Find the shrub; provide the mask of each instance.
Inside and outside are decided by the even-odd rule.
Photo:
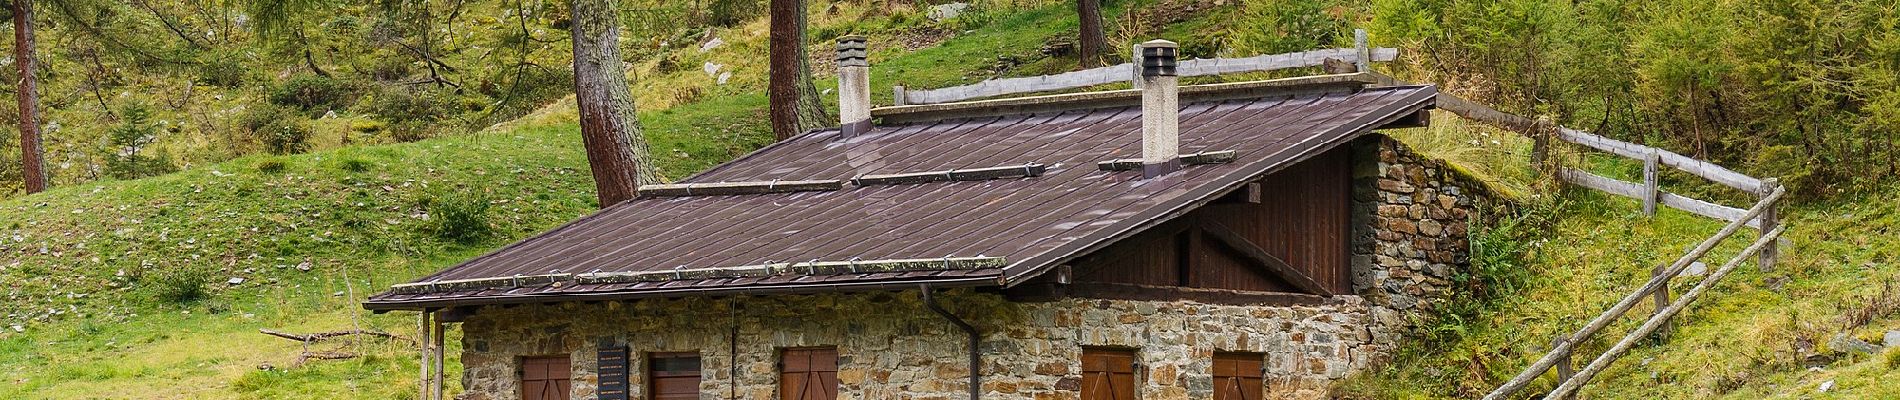
[[[307,141],[312,134],[306,119],[295,115],[284,108],[269,104],[258,104],[246,111],[240,118],[241,125],[251,133],[253,139],[266,150],[274,154],[291,154],[300,153],[308,149]]]
[[[358,158],[345,158],[339,162],[339,166],[342,170],[350,172],[366,172],[372,165],[369,161]]]
[[[383,132],[388,138],[400,142],[411,142],[432,136],[437,125],[454,111],[454,100],[459,97],[448,90],[426,90],[414,91],[397,88],[387,88],[377,92],[362,105],[367,113],[373,114],[372,118],[385,124]]]
[[[251,70],[242,63],[239,57],[228,55],[213,57],[204,57],[196,67],[196,73],[199,83],[225,88],[239,88],[251,81]]]
[[[492,231],[488,218],[490,204],[485,196],[455,193],[438,195],[425,199],[424,206],[427,211],[431,221],[429,225],[432,234],[437,238],[466,244],[475,242],[487,237]]]
[[[152,293],[155,299],[170,304],[180,304],[193,302],[206,298],[209,293],[206,286],[211,281],[211,276],[209,272],[203,270],[190,268],[181,268],[161,272],[150,279]]]
[[[274,174],[283,172],[287,167],[286,162],[281,159],[275,158],[270,158],[258,162],[256,166],[260,172],[268,174]]]
[[[352,85],[340,80],[314,75],[298,75],[271,88],[267,96],[271,103],[284,106],[293,106],[305,111],[336,108],[347,103],[356,93]]]
[[[107,137],[111,150],[106,163],[106,171],[109,176],[119,179],[133,179],[173,172],[177,169],[162,154],[157,157],[147,154],[144,150],[156,141],[158,130],[151,120],[152,111],[146,105],[134,103],[123,108],[121,124],[108,131]]]
[[[1448,299],[1439,305],[1432,320],[1420,327],[1434,342],[1447,343],[1467,334],[1471,328],[1467,324],[1500,305],[1500,300],[1522,289],[1532,277],[1533,272],[1527,267],[1538,244],[1537,237],[1559,209],[1557,202],[1533,200],[1514,209],[1498,209],[1487,219],[1474,215],[1469,235],[1470,249],[1469,270],[1453,272]]]

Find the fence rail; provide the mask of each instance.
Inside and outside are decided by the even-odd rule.
[[[935,104],[1014,94],[1080,88],[1122,82],[1131,82],[1135,73],[1131,63],[1117,65],[1051,75],[986,80],[975,84],[928,90],[908,90],[902,86],[894,87],[893,98],[896,105]],[[1341,48],[1240,58],[1193,59],[1180,62],[1176,69],[1180,76],[1203,76],[1321,66],[1329,59],[1357,62],[1361,50],[1353,48]],[[1377,48],[1367,50],[1372,61],[1390,61],[1396,59],[1399,50],[1392,48]]]

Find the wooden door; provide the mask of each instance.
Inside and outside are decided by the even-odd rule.
[[[1135,355],[1134,350],[1084,348],[1082,355],[1082,369],[1083,375],[1081,393],[1081,400],[1133,400],[1135,393],[1134,387]]]
[[[654,353],[650,355],[649,366],[650,400],[696,400],[700,398],[699,393],[701,378],[701,361],[698,353]]]
[[[526,357],[521,360],[521,376],[522,400],[569,400],[571,365],[568,355],[558,356]]]
[[[1261,400],[1264,389],[1264,372],[1263,365],[1264,355],[1259,353],[1216,353],[1213,362],[1213,374],[1215,390],[1214,400]]]
[[[833,400],[837,398],[838,388],[837,372],[838,368],[838,356],[835,348],[809,348],[787,349],[782,352],[781,359],[782,370],[779,391],[781,400]]]

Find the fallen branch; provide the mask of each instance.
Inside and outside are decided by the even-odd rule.
[[[341,352],[332,352],[320,351],[314,352],[306,351],[299,355],[296,360],[292,363],[292,368],[297,367],[302,365],[309,360],[335,360],[350,359],[359,356],[355,353]]]
[[[297,334],[266,329],[259,329],[260,333],[268,335],[305,343],[312,343],[345,336],[360,335],[380,337],[392,340],[398,340],[413,343],[413,340],[400,336],[384,332],[363,330],[349,330],[311,333],[307,334]]]

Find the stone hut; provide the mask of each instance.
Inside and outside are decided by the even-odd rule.
[[[368,309],[418,311],[434,342],[426,350],[424,399],[441,370],[441,334],[453,323],[461,327],[462,399],[1241,399],[1322,397],[1330,385],[1382,360],[1400,341],[1408,316],[1442,295],[1450,277],[1467,264],[1467,220],[1485,195],[1439,163],[1420,157],[1376,130],[1425,125],[1437,91],[1432,86],[1376,86],[1370,76],[1353,74],[1196,86],[1177,85],[1168,43],[1150,43],[1142,61],[1141,89],[871,109],[861,47],[846,42],[841,53],[844,119],[838,128],[810,131],[671,185],[644,186],[639,197],[380,294],[364,303]]]

